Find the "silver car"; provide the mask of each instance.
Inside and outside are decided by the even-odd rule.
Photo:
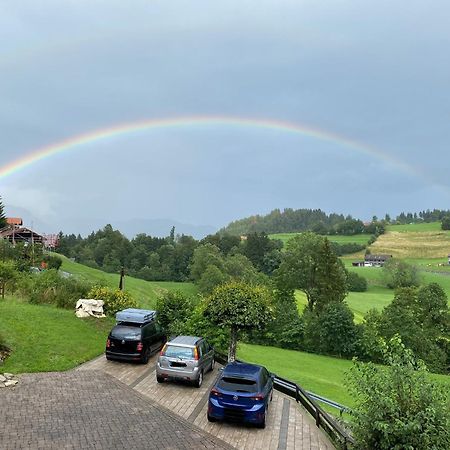
[[[197,388],[202,385],[204,373],[214,369],[214,350],[205,339],[200,337],[186,336],[179,336],[164,345],[157,362],[156,369],[156,377],[158,382],[161,383],[165,380],[172,379],[186,380],[192,382]]]

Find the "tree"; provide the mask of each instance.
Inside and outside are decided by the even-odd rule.
[[[223,258],[220,252],[219,248],[212,244],[207,243],[198,247],[194,251],[193,256],[190,268],[190,273],[191,277],[195,282],[199,281],[206,270],[208,266],[212,265],[217,267],[222,272],[224,263]]]
[[[355,272],[348,272],[347,275],[348,290],[351,292],[363,292],[367,291],[368,284],[367,283],[367,279],[360,275]]]
[[[450,230],[450,215],[446,216],[442,219],[442,221],[441,226],[442,230]]]
[[[237,343],[241,332],[256,329],[262,330],[272,317],[272,309],[269,300],[269,292],[265,287],[257,286],[252,286],[242,282],[236,281],[217,286],[207,300],[207,305],[204,314],[212,323],[229,330],[230,342],[229,340],[228,359],[230,362],[235,361]]]
[[[325,305],[319,316],[315,311],[306,309],[302,317],[304,324],[304,345],[306,350],[313,352],[348,357],[354,355],[356,351],[357,333],[357,329],[354,323],[354,316],[352,312],[345,302],[338,303],[333,302]]]
[[[420,282],[418,272],[416,267],[407,263],[403,261],[392,258],[386,262],[383,267],[383,276],[387,287],[391,289],[401,288],[406,287],[412,287],[419,286]]]
[[[288,243],[279,269],[276,272],[277,286],[301,290],[307,295],[308,307],[311,311],[315,309],[320,310],[329,302],[342,302],[347,293],[347,277],[345,269],[342,263],[333,251],[327,238],[308,232],[294,237]]]
[[[6,216],[5,216],[4,212],[4,208],[1,196],[0,197],[0,229],[5,227],[7,224]]]
[[[448,406],[449,399],[448,392],[431,381],[425,366],[420,360],[416,360],[411,351],[405,348],[398,335],[389,341],[384,350],[384,359],[387,367],[376,366],[372,363],[367,364],[356,362],[350,371],[348,385],[357,403],[352,412],[353,416],[352,429],[357,449],[397,450],[410,449],[424,449],[445,450],[450,448],[450,414]]]
[[[440,348],[438,341],[441,336],[448,335],[448,310],[445,292],[434,283],[420,289],[414,288],[404,288],[398,289],[392,302],[384,308],[379,318],[377,329],[380,336],[388,340],[398,335],[406,347],[412,350],[415,355],[425,361],[432,371],[445,371],[447,356],[444,349]]]

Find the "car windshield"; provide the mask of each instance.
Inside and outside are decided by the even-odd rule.
[[[141,330],[139,327],[125,326],[117,326],[112,330],[111,335],[112,337],[117,339],[130,340],[139,340],[141,337]]]
[[[218,387],[224,390],[230,391],[252,393],[257,392],[257,384],[255,380],[235,377],[222,377],[218,383]]]
[[[172,345],[168,345],[165,351],[165,356],[170,357],[174,357],[184,359],[190,359],[194,357],[194,353],[193,348],[176,346]]]

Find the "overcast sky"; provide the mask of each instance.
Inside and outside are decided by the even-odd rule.
[[[430,208],[450,209],[450,26],[450,3],[446,1],[356,1],[211,0],[55,1],[1,1],[0,6],[0,168],[46,145],[98,129],[146,119],[166,119],[184,116],[223,116],[284,121],[317,128],[360,143],[404,163],[408,171],[382,157],[357,151],[343,144],[264,128],[220,126],[177,127],[124,135],[102,142],[92,143],[46,159],[0,180],[0,192],[8,214],[22,214],[51,231],[86,232],[96,225],[142,219],[162,219],[196,225],[210,225],[217,228],[246,215],[267,213],[274,208],[315,208],[367,218]]]

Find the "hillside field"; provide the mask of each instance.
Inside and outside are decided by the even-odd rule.
[[[187,282],[181,283],[182,282],[148,281],[126,276],[125,278],[124,287],[137,301],[140,307],[153,309],[155,307],[158,294],[168,290],[174,291],[178,290],[187,295],[196,295],[198,291],[197,287],[192,283]],[[100,270],[88,267],[70,260],[62,255],[58,255],[64,261],[60,270],[82,278],[93,283],[101,283],[113,288],[117,288],[119,284],[119,274],[113,274],[104,272]]]
[[[238,349],[238,357],[243,360],[263,365],[278,375],[296,382],[307,390],[333,400],[351,408],[354,402],[346,387],[345,380],[348,378],[346,374],[352,365],[352,361],[298,351],[241,343]],[[437,382],[446,385],[450,390],[450,375],[429,374],[431,378]]]
[[[444,231],[440,229],[440,223],[436,222],[434,223],[429,223],[405,225],[394,225],[388,226],[386,233],[380,236],[370,247],[372,253],[390,254],[397,258],[422,259],[441,259],[444,263],[448,262],[447,258],[450,253],[450,231]]]
[[[335,242],[339,244],[355,243],[360,244],[367,244],[371,236],[367,234],[357,234],[359,235],[346,236],[340,235],[336,235],[326,236],[331,242]],[[273,239],[282,240],[284,247],[288,241],[297,235],[302,233],[279,233],[277,234],[269,234],[269,238]]]

